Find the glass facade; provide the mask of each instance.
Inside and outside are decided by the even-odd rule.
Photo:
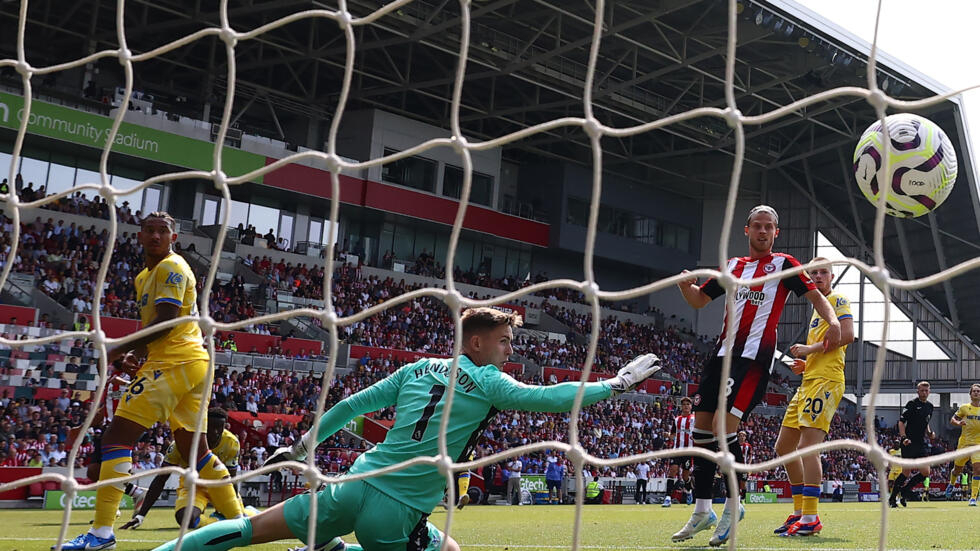
[[[691,248],[692,230],[687,227],[606,205],[600,205],[597,231],[628,238],[643,243],[657,245],[690,252]],[[591,204],[588,200],[576,197],[568,197],[566,223],[587,228]]]
[[[435,190],[438,163],[433,160],[418,156],[414,156],[385,164],[382,168],[382,181],[430,192]],[[397,154],[397,150],[389,148],[384,148],[384,156]]]
[[[48,195],[64,192],[83,184],[102,184],[97,160],[77,158],[70,154],[55,151],[49,152],[25,149],[15,173],[21,173],[25,187],[32,184],[35,191],[43,186]],[[157,185],[135,192],[117,196],[116,205],[121,206],[125,200],[134,213],[139,210],[149,212],[161,209],[162,186]],[[139,186],[145,174],[131,168],[109,166],[109,183],[119,190],[126,190]],[[9,153],[0,152],[0,178],[8,178],[10,164],[12,157]],[[99,195],[95,190],[83,190],[83,195],[91,199]]]
[[[461,237],[457,246],[454,266],[465,272],[487,274],[495,278],[509,276],[523,278],[530,272],[532,252],[528,249]],[[434,255],[435,263],[446,265],[449,240],[449,230],[442,231],[389,222],[383,224],[378,245],[376,262],[380,265],[383,258],[390,250],[395,260],[411,264],[420,255],[424,253]]]
[[[492,206],[493,186],[493,177],[482,173],[473,172],[470,197],[470,202],[477,204],[488,206]],[[443,180],[442,195],[456,199],[460,199],[463,182],[463,169],[454,165],[445,164],[443,174]]]

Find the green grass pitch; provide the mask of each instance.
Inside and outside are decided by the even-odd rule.
[[[455,515],[453,533],[464,550],[543,551],[571,548],[574,506],[471,506]],[[879,504],[821,503],[821,519],[825,527],[820,536],[801,538],[783,538],[772,535],[772,530],[783,521],[790,505],[749,505],[738,534],[738,548],[750,550],[816,550],[877,549],[881,510]],[[670,543],[670,535],[685,523],[692,510],[690,506],[676,505],[668,509],[657,506],[607,506],[586,506],[583,513],[581,549],[660,550],[706,548],[710,532],[703,532],[692,540],[678,544]],[[907,509],[890,510],[888,550],[980,550],[980,507],[968,507],[965,502],[933,502],[929,503],[911,503]],[[33,510],[1,510],[0,518],[0,549],[15,551],[47,551],[58,535],[62,512]],[[117,531],[118,551],[147,550],[176,536],[172,513],[157,507],[138,531]],[[68,538],[87,530],[92,511],[73,512]],[[266,551],[282,551],[297,544],[296,540],[248,548]],[[444,525],[445,513],[439,510],[429,518],[440,527]],[[721,513],[721,505],[715,505],[716,512]]]

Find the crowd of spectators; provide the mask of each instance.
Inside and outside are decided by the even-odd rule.
[[[88,189],[86,192],[78,191],[42,205],[43,209],[106,220],[110,219],[109,206],[107,200]],[[21,202],[33,202],[55,194],[48,194],[46,185],[41,185],[35,188],[33,182],[28,182],[25,186],[22,177],[19,173],[15,176],[14,188]],[[117,206],[117,218],[120,223],[139,225],[143,215],[140,210],[133,211],[128,200],[120,202]],[[1,189],[7,187],[7,180],[5,177],[0,184]],[[98,182],[85,182],[89,183],[100,183]]]
[[[15,272],[33,274],[39,289],[66,308],[75,313],[87,314],[92,312],[95,283],[109,237],[108,230],[98,230],[93,226],[85,228],[49,218],[45,221],[38,217],[34,221],[21,224],[21,237],[13,268]],[[134,233],[122,232],[113,248],[101,306],[101,315],[132,319],[139,319],[139,309],[133,290],[133,281],[144,265],[142,251]],[[228,322],[254,316],[255,310],[239,276],[224,284],[214,284],[209,301],[212,316],[219,321]],[[0,213],[0,226],[3,230],[0,240],[0,268],[8,261],[12,247],[12,220]],[[198,292],[203,288],[204,277],[197,277]]]
[[[241,469],[255,469],[276,447],[292,443],[311,425],[322,382],[318,376],[248,368],[239,372],[220,365],[216,371],[213,389],[214,403],[231,411],[296,415],[302,420],[295,423],[279,420],[262,432],[243,428],[237,433],[242,444]],[[66,389],[58,398],[50,400],[11,399],[8,390],[0,400],[0,466],[32,466],[66,465],[71,444],[68,440],[69,428],[82,420],[91,402],[82,393]],[[607,460],[671,447],[672,417],[678,413],[675,399],[666,396],[644,401],[615,400],[603,402],[583,409],[579,418],[579,438],[588,453]],[[569,413],[502,412],[488,424],[481,436],[478,457],[533,442],[547,440],[568,441]],[[327,407],[385,377],[401,365],[394,357],[364,358],[349,373],[335,378],[327,392]],[[826,479],[846,481],[871,480],[876,474],[865,456],[850,450],[834,450],[821,455]],[[756,464],[771,459],[781,417],[752,414],[743,425],[752,449],[745,461]],[[342,432],[330,438],[318,451],[318,465],[326,472],[343,472],[368,445],[359,438]],[[146,433],[134,450],[134,467],[140,471],[158,466],[172,438],[165,425],[156,425]],[[864,424],[860,419],[850,422],[837,415],[831,428],[830,439],[848,438],[865,440]],[[525,474],[544,473],[545,459],[543,452],[522,456]],[[592,468],[589,473],[602,476],[633,476],[633,466]],[[76,465],[82,467],[93,450],[92,439],[99,429],[91,430],[80,448]],[[890,448],[898,438],[895,428],[882,426],[878,441]],[[786,479],[782,467],[750,475],[754,478],[770,480]],[[666,476],[668,461],[652,461],[650,477]],[[370,414],[379,421],[394,420],[394,407]],[[945,480],[947,465],[934,467],[933,481]],[[931,442],[932,454],[950,448],[947,442],[936,440]],[[535,377],[517,377],[530,384],[548,384]],[[574,466],[559,454],[569,476],[574,474]]]

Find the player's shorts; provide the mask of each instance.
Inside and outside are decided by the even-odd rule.
[[[189,495],[189,491],[185,486],[183,477],[180,477],[174,509],[176,512],[187,507]],[[195,493],[193,505],[202,512],[205,511],[210,500],[208,492],[208,488],[202,487],[198,487]],[[220,511],[219,513],[225,514]],[[231,518],[229,515],[227,518]]]
[[[683,470],[693,470],[693,457],[687,456],[681,456],[679,457],[671,457],[669,464],[679,466]]]
[[[209,362],[205,360],[195,360],[176,364],[148,361],[142,366],[120,400],[116,415],[130,420],[148,428],[157,422],[168,422],[172,430],[180,428],[193,431],[196,426],[198,412],[207,409],[209,402],[209,389],[205,388]]]
[[[975,465],[980,464],[980,452],[976,452],[971,455],[960,457],[953,461],[956,467],[964,467],[969,460]],[[961,437],[957,445],[957,449],[964,449],[979,444],[980,442],[965,442]]]
[[[354,532],[362,548],[383,551],[438,551],[445,535],[427,520],[427,515],[395,500],[364,481],[360,480],[329,485],[315,494],[317,501],[316,546],[335,538]],[[286,501],[283,512],[288,527],[295,537],[309,545],[308,523],[309,519],[311,492],[294,496]]]
[[[561,480],[546,479],[546,488],[549,492],[553,489],[561,491]]]
[[[703,365],[701,382],[697,391],[692,398],[694,412],[715,412],[717,408],[718,393],[721,385],[726,387],[726,404],[728,412],[741,419],[752,411],[763,399],[769,380],[771,363],[739,357],[732,358],[730,377],[726,383],[721,382],[722,357],[713,356]]]
[[[912,441],[908,446],[904,445],[900,446],[902,452],[901,457],[908,459],[920,458],[926,456],[924,442],[918,442]]]
[[[844,392],[844,383],[821,378],[816,378],[803,381],[788,405],[781,426],[796,429],[803,427],[816,428],[828,434],[831,423]]]
[[[99,436],[94,436],[92,439],[93,450],[90,456],[89,463],[95,463],[97,464],[102,462],[101,439],[101,435]]]

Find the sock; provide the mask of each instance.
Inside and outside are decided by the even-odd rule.
[[[695,513],[700,513],[709,512],[711,509],[712,499],[705,499],[699,498],[695,500]]]
[[[802,515],[817,515],[818,504],[820,493],[820,487],[817,485],[804,485],[802,492]]]
[[[971,498],[976,500],[980,491],[980,476],[975,475],[972,477],[971,492]]]
[[[462,474],[461,472],[457,480],[458,488],[457,500],[462,496],[467,494],[469,488],[470,482],[470,474],[471,473],[467,472]]]
[[[672,478],[668,478],[666,484],[666,497],[671,499],[676,485],[676,479]]]
[[[894,501],[899,493],[903,488],[907,479],[906,475],[900,474],[894,481],[890,495],[890,501]]]
[[[817,515],[815,514],[809,514],[807,515],[802,515],[800,522],[804,524],[809,524],[813,523],[817,521]]]
[[[692,475],[694,480],[694,497],[697,499],[706,499],[710,501],[712,497],[712,487],[717,466],[713,461],[699,456],[693,458],[694,466]],[[692,439],[695,445],[709,451],[718,451],[717,441],[711,432],[695,428],[692,431]]]
[[[225,551],[236,547],[250,545],[252,538],[252,525],[247,517],[216,522],[186,534],[181,548],[186,551]],[[154,549],[154,551],[171,551],[175,549],[177,540],[175,539]]]
[[[212,486],[207,489],[210,501],[216,510],[228,519],[242,516],[243,512],[241,502],[233,485],[228,484],[219,486]],[[224,464],[213,453],[209,451],[199,459],[196,466],[201,478],[209,480],[219,480],[230,476]]]
[[[907,490],[908,492],[912,492],[915,486],[922,482],[925,477],[920,473],[916,473],[909,479],[905,486],[903,490]]]
[[[794,511],[794,515],[798,516],[802,515],[803,503],[803,491],[804,487],[802,483],[798,483],[790,480]]]
[[[112,528],[120,502],[124,493],[125,484],[109,484],[98,488],[96,492],[95,514],[93,524],[93,532],[100,537],[110,537],[112,533]],[[100,467],[100,480],[105,481],[129,476],[132,463],[132,447],[119,445],[103,445],[102,450],[102,461]],[[107,531],[108,536],[102,535]]]
[[[736,461],[740,463],[744,463],[744,457],[741,446],[738,444],[737,433],[729,433],[725,435],[728,449],[733,455]],[[745,484],[747,477],[746,473],[738,472],[736,476],[738,482],[738,486],[740,494],[744,491]]]

